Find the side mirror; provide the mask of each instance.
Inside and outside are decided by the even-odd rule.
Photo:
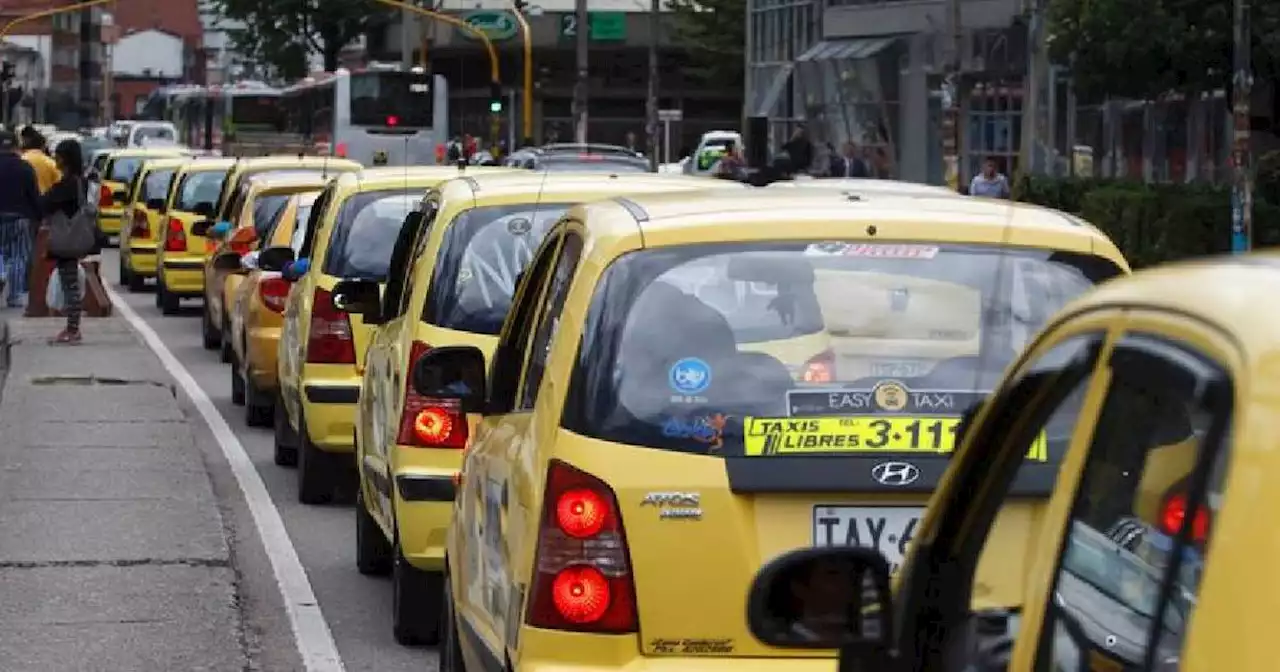
[[[277,246],[262,250],[258,258],[258,265],[262,270],[278,272],[284,272],[287,265],[295,261],[295,255],[292,247],[282,246]]]
[[[160,198],[156,198],[154,199],[150,199],[146,201],[145,206],[149,209],[155,211],[160,211],[165,209],[165,200]]]
[[[231,251],[227,251],[217,255],[212,262],[214,269],[226,271],[238,271],[244,268],[241,255]]]
[[[411,373],[414,390],[420,394],[429,398],[457,401],[463,413],[479,413],[483,411],[485,397],[486,375],[485,357],[481,350],[473,346],[445,346],[430,350],[418,359]]]
[[[212,217],[213,213],[213,204],[209,202],[198,202],[193,208],[191,212],[204,218]]]
[[[204,237],[208,237],[210,228],[211,228],[213,223],[207,219],[203,219],[195,222],[191,225],[191,234],[195,236]]]
[[[124,204],[127,199],[127,193],[123,190],[117,190],[112,193],[112,198],[114,203],[119,204]]]
[[[289,262],[281,273],[283,279],[290,283],[299,281],[309,271],[310,265],[309,259],[304,258],[293,262]],[[261,258],[259,262],[261,265]]]
[[[841,655],[888,658],[892,639],[892,613],[889,563],[878,551],[863,547],[820,547],[795,550],[772,560],[758,572],[748,595],[747,618],[750,631],[761,642],[775,647],[797,649],[841,649]],[[873,664],[864,669],[880,669]]]
[[[332,302],[335,308],[344,312],[360,314],[368,324],[381,324],[380,318],[381,296],[379,283],[366,280],[345,280],[337,283],[332,292]]]

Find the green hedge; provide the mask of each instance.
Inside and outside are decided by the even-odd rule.
[[[1013,198],[1076,214],[1103,230],[1123,252],[1134,269],[1174,260],[1228,252],[1230,248],[1230,188],[1226,186],[1194,184],[1175,185],[1147,184],[1127,181],[1048,177],[1022,177],[1014,186]],[[1280,244],[1280,208],[1270,202],[1255,198],[1254,221],[1254,247],[1268,247]],[[1276,185],[1261,179],[1257,196],[1280,191]]]

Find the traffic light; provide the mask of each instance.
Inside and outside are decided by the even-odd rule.
[[[490,108],[491,114],[502,114],[504,107],[504,97],[501,85],[495,82],[491,84]]]

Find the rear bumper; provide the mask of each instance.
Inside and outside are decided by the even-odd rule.
[[[121,229],[121,215],[119,212],[115,213],[109,213],[99,212],[97,219],[97,227],[104,233],[110,235],[118,235]]]
[[[160,261],[161,267],[159,271],[163,278],[165,287],[170,293],[182,296],[197,297],[203,297],[204,277],[204,262],[203,258],[182,257],[174,258],[164,254]]]
[[[281,326],[271,327],[252,327],[248,329],[246,344],[245,365],[249,377],[258,389],[264,391],[275,390],[278,386],[278,365],[277,354],[281,331]]]
[[[127,266],[132,274],[142,276],[155,276],[157,269],[157,246],[153,243],[136,243],[131,240],[128,245],[127,252]]]
[[[415,467],[395,472],[390,483],[380,474],[375,474],[373,470],[366,470],[371,482],[382,494],[395,500],[396,526],[404,556],[413,567],[428,571],[441,571],[444,566],[446,536],[451,521],[456,487],[454,480],[455,471]]]
[[[354,440],[356,405],[359,399],[359,385],[351,383],[332,381],[311,381],[303,384],[301,399],[307,434],[313,444],[326,452],[337,453],[354,453]]]
[[[521,649],[516,672],[584,672],[625,670],[629,672],[830,672],[836,668],[835,657],[786,657],[791,651],[778,650],[779,658],[718,655],[711,651],[706,655],[643,655],[637,652],[642,635],[592,635],[544,630],[521,625],[517,640]],[[459,632],[467,647],[483,656],[491,655],[464,618],[459,618]],[[704,646],[734,647],[734,640],[721,638],[672,640],[671,646],[678,648]],[[484,668],[489,669],[490,660],[485,660]],[[494,670],[506,669],[504,665],[497,665]]]

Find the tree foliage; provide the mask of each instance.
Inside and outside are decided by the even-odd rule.
[[[675,43],[689,51],[694,61],[693,76],[730,88],[743,82],[744,42],[748,4],[746,0],[667,0],[672,13]]]
[[[321,55],[326,70],[336,70],[341,51],[369,29],[375,17],[382,13],[371,3],[358,0],[214,0],[215,11],[223,18],[242,25],[227,31],[236,49],[258,61],[275,67],[286,80],[306,76],[308,55],[315,54]]]
[[[1048,17],[1051,56],[1058,63],[1071,65],[1078,93],[1094,101],[1110,96],[1143,99],[1155,98],[1171,92],[1192,93],[1229,88],[1233,66],[1233,0],[1049,0]],[[1280,2],[1252,3],[1252,59],[1258,76],[1274,76],[1280,63]]]

